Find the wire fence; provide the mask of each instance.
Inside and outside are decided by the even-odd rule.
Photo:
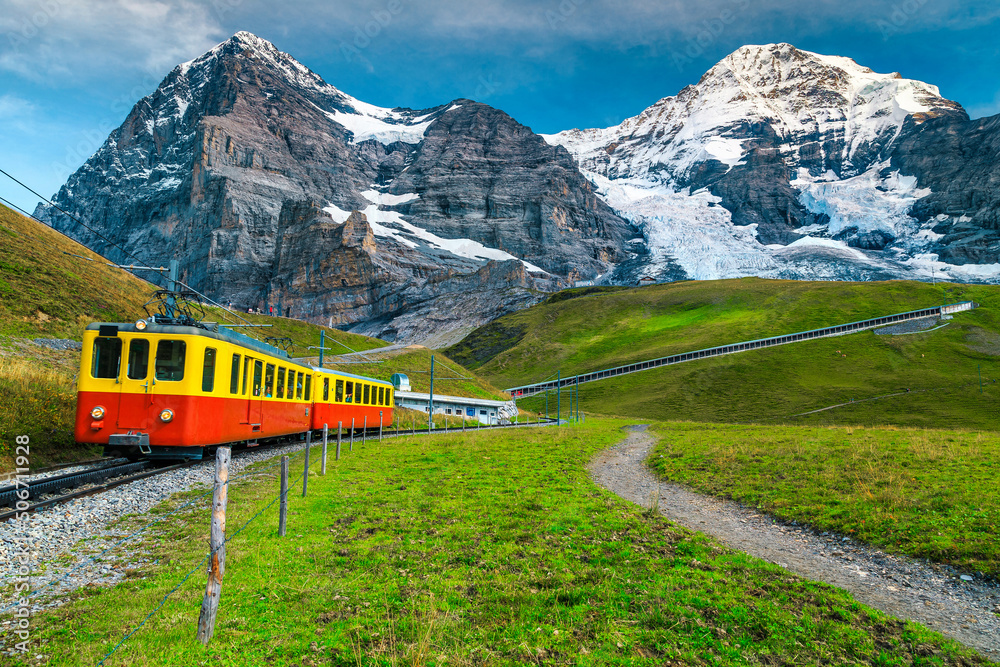
[[[141,525],[98,553],[83,559],[60,576],[51,580],[39,589],[31,591],[25,598],[35,599],[81,570],[98,562],[118,548],[142,535],[154,527],[176,517],[186,510],[191,510],[221,488],[262,475],[282,465],[284,456],[305,455],[306,451],[319,447],[323,448],[323,457],[303,456],[303,472],[283,485],[285,490],[274,495],[257,511],[238,528],[228,534],[218,548],[209,550],[158,602],[135,627],[126,632],[97,663],[98,667],[105,664],[142,628],[153,618],[196,572],[203,568],[223,545],[228,544],[273,508],[275,504],[287,498],[293,485],[302,481],[318,462],[325,472],[330,440],[312,442],[310,433],[303,447],[285,452],[280,452],[275,461],[262,467],[253,466],[250,470],[234,476],[191,498],[162,515]],[[418,429],[392,432],[374,428],[367,430],[372,440],[409,435],[456,433],[462,429],[454,428]],[[340,426],[327,432],[327,436],[337,445],[352,429]],[[5,613],[20,606],[20,600],[4,608],[0,612]],[[540,423],[522,423],[515,426],[540,426],[554,423],[544,421]],[[486,429],[503,429],[516,424],[505,426],[485,426]],[[341,451],[338,445],[336,452],[339,460]],[[354,429],[355,434],[365,429]]]

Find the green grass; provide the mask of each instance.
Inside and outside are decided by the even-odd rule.
[[[584,412],[627,415],[642,419],[823,424],[893,424],[920,427],[981,428],[1000,430],[1000,413],[992,407],[1000,395],[995,379],[1000,379],[1000,311],[993,306],[1000,294],[998,286],[934,285],[901,281],[878,283],[822,283],[741,279],[617,289],[543,304],[497,320],[446,352],[501,388],[541,380],[560,370],[564,376],[687,351],[905,311],[941,303],[943,289],[949,289],[949,301],[976,300],[982,307],[956,315],[947,327],[930,333],[901,336],[879,336],[870,331],[686,363],[581,385],[580,402]],[[854,404],[804,417],[794,415],[853,400]],[[523,406],[538,411],[543,399],[526,400]],[[905,395],[871,402],[859,400],[894,393]],[[482,349],[494,354],[487,362],[476,356]],[[986,383],[983,394],[978,393],[979,370]],[[499,339],[506,340],[509,348],[497,353]]]
[[[199,570],[107,665],[293,665],[668,664],[789,664],[932,665],[983,664],[982,658],[914,624],[900,622],[862,606],[841,590],[796,578],[780,568],[724,548],[701,535],[691,533],[593,486],[584,467],[593,454],[621,439],[621,421],[591,420],[586,426],[399,439],[367,444],[330,466],[328,477],[310,476],[309,497],[301,499],[293,482],[287,538],[277,538],[273,509],[228,545],[226,571],[215,636],[207,649],[194,639],[205,574]],[[204,506],[195,513],[174,517],[146,544],[158,560],[113,589],[87,590],[66,606],[34,616],[31,654],[43,653],[53,665],[93,665],[199,562],[207,547],[208,513]],[[277,493],[277,480],[269,474],[231,488],[227,524],[232,533]]]
[[[14,470],[16,457],[15,444],[17,436],[29,436],[29,460],[32,467],[37,468],[63,462],[90,459],[101,455],[101,447],[89,445],[76,445],[73,436],[73,423],[76,403],[75,384],[70,376],[61,371],[21,359],[0,357],[0,432],[0,470]]]
[[[53,230],[0,205],[0,331],[0,337],[44,337],[80,339],[83,326],[92,321],[134,321],[154,286],[121,270],[103,265],[104,259],[84,247]],[[87,261],[64,253],[83,256],[96,261]]]
[[[804,522],[817,529],[849,535],[889,551],[948,563],[966,570],[1000,576],[1000,543],[995,539],[1000,522],[1000,482],[996,474],[996,461],[1000,453],[1000,434],[927,430],[748,426],[671,423],[656,426],[661,439],[650,460],[660,475],[712,494],[739,500],[783,519]]]

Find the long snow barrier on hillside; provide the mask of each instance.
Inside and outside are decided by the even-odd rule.
[[[579,383],[591,382],[668,365],[808,340],[847,334],[909,320],[938,316],[943,316],[979,307],[976,302],[967,301],[908,312],[884,316],[871,319],[802,332],[714,347],[631,364],[555,380],[505,389],[515,400]]]

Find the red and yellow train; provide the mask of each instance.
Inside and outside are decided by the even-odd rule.
[[[104,444],[106,453],[135,457],[199,459],[207,449],[223,444],[251,444],[344,423],[346,428],[354,418],[357,427],[390,424],[394,402],[393,385],[384,381],[314,367],[290,358],[287,352],[216,325],[190,326],[158,322],[156,317],[134,323],[93,323],[85,329],[79,379],[75,435],[78,442]]]

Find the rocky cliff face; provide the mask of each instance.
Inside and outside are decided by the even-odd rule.
[[[805,52],[786,44],[742,47],[716,65],[696,83],[612,128],[568,131],[542,138],[501,111],[465,98],[425,110],[377,108],[345,94],[266,41],[240,32],[204,55],[177,67],[151,95],[139,101],[121,126],[55,196],[58,205],[84,218],[114,244],[83,229],[57,211],[43,207],[36,214],[110,258],[124,260],[115,243],[153,265],[180,258],[183,281],[219,300],[254,306],[274,305],[287,314],[402,341],[452,342],[465,331],[580,279],[630,283],[645,275],[663,280],[756,276],[805,279],[945,278],[1000,282],[1000,117],[971,122],[959,104],[942,98],[936,87],[895,74],[879,74],[848,59]]]
[[[638,233],[596,196],[565,149],[552,146],[502,112],[466,99],[422,111],[374,107],[344,94],[269,43],[248,33],[240,33],[199,58],[176,67],[153,94],[139,101],[123,124],[53,198],[58,205],[84,218],[110,240],[153,265],[181,259],[181,280],[214,298],[252,306],[276,305],[287,314],[392,338],[423,335],[411,313],[425,312],[437,317],[439,338],[448,326],[461,330],[537,300],[544,291],[605,273],[628,254],[622,249]],[[43,207],[37,213],[51,224],[111,258],[126,259],[118,249],[55,210]],[[486,294],[453,303],[438,298],[474,287]],[[481,301],[491,310],[477,313]]]
[[[996,271],[957,267],[973,258],[994,261],[996,243],[979,222],[963,221],[949,237],[929,213],[945,198],[951,203],[956,221],[978,209],[967,189],[949,177],[956,170],[972,175],[958,155],[978,144],[966,114],[959,104],[942,98],[937,87],[894,74],[879,74],[848,59],[805,52],[787,44],[742,47],[709,70],[700,81],[612,128],[568,131],[546,137],[551,143],[568,147],[614,209],[643,228],[649,253],[630,265],[631,272],[672,277],[713,278],[753,275],[790,278],[930,277],[932,271],[959,279],[996,279]],[[981,151],[980,170],[988,169],[990,151]],[[984,209],[977,220],[989,218]]]

